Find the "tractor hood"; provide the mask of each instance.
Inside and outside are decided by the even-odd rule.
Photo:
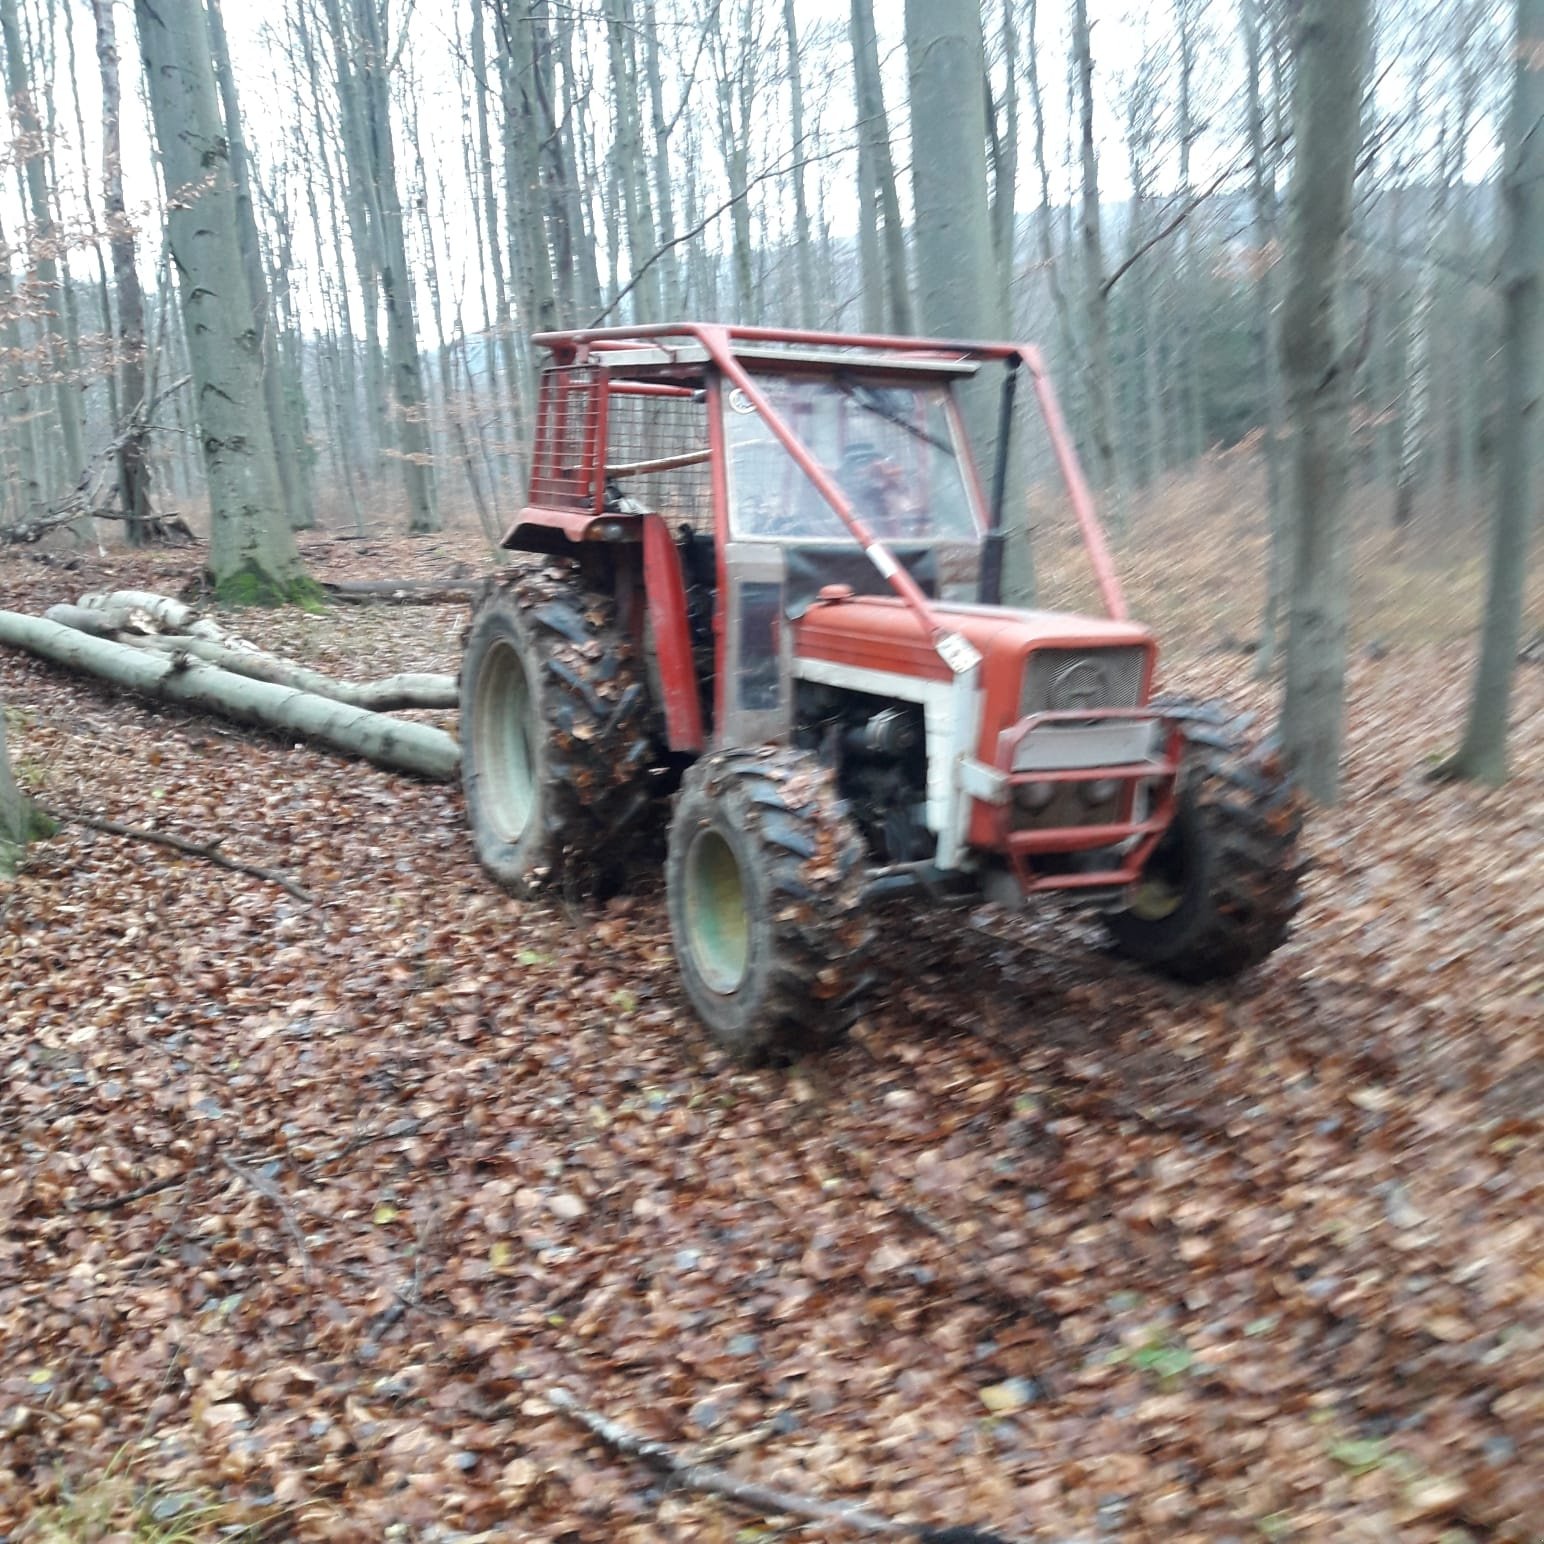
[[[798,658],[946,682],[951,675],[913,611],[897,597],[832,597],[829,591],[794,624],[794,652]],[[932,609],[942,624],[964,636],[982,656],[986,676],[994,676],[1007,665],[1016,670],[1026,654],[1037,648],[1098,648],[1116,646],[1155,648],[1153,634],[1140,624],[1071,613],[934,602]]]

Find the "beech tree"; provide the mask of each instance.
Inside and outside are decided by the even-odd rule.
[[[125,533],[132,546],[148,540],[152,515],[149,493],[148,436],[146,406],[144,301],[138,273],[135,234],[127,218],[122,175],[119,66],[113,0],[92,0],[102,97],[102,148],[104,205],[118,311],[116,341],[118,400],[123,418],[117,452],[119,497],[126,520]]]
[[[48,143],[34,98],[16,0],[0,0],[0,39],[3,43],[6,81],[16,132],[20,173],[31,221],[28,243],[30,278],[43,311],[42,329],[48,372],[51,376],[63,452],[60,485],[70,487],[83,472],[86,460],[79,395],[74,382],[74,350],[66,285],[59,260],[61,245],[54,215],[54,200],[48,174]]]
[[[302,567],[283,501],[272,434],[262,392],[262,364],[252,326],[252,304],[242,266],[228,144],[216,96],[208,34],[199,0],[136,0],[135,6],[147,94],[168,197],[166,240],[177,281],[195,396],[195,408],[211,507],[209,567],[218,597],[236,603],[276,604],[308,597],[314,590]]]
[[[6,743],[4,713],[0,710],[0,878],[13,876],[20,852],[32,833],[34,816],[30,806],[19,790],[10,765]]]
[[[984,42],[979,11],[951,0],[908,0],[904,11],[913,143],[928,150],[912,157],[918,313],[922,332],[947,338],[988,338],[1009,331],[988,194]],[[996,451],[996,396],[987,380],[968,386],[963,400],[973,447],[985,481],[989,482]],[[1028,600],[1033,590],[1027,527],[1011,508],[1006,513],[1002,595],[1011,602]]]
[[[1544,0],[1516,0],[1514,75],[1502,174],[1505,227],[1502,272],[1504,382],[1496,495],[1492,522],[1486,607],[1466,729],[1460,749],[1444,769],[1447,775],[1498,784],[1505,780],[1509,703],[1520,639],[1530,528],[1539,507],[1539,442],[1544,436]]]
[[[1281,739],[1309,795],[1331,804],[1338,796],[1349,592],[1349,550],[1345,516],[1349,473],[1349,418],[1352,363],[1342,313],[1342,292],[1368,53],[1371,0],[1304,0],[1297,13],[1293,43],[1295,66],[1292,105],[1294,160],[1290,186],[1286,281],[1281,331],[1283,368],[1290,406],[1292,441],[1292,558]]]

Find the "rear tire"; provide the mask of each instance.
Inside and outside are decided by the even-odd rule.
[[[847,1030],[859,1012],[873,930],[862,897],[863,844],[827,769],[805,752],[771,749],[719,753],[695,763],[686,774],[670,829],[667,865],[667,903],[678,966],[690,1002],[720,1046],[742,1064],[758,1063],[777,1051],[834,1040]]]
[[[618,867],[614,839],[645,811],[651,799],[650,771],[657,753],[648,693],[634,650],[615,626],[611,597],[584,588],[574,573],[552,568],[521,575],[488,595],[478,607],[465,638],[461,676],[462,779],[473,840],[481,864],[501,885],[522,891],[556,878],[592,890]]]
[[[1300,902],[1298,884],[1303,868],[1298,851],[1303,806],[1272,744],[1253,744],[1247,736],[1249,717],[1231,714],[1216,704],[1175,703],[1159,705],[1170,720],[1179,722],[1186,742],[1177,815],[1129,895],[1126,909],[1105,915],[1104,922],[1118,953],[1173,979],[1196,983],[1232,977],[1264,960],[1284,941]]]

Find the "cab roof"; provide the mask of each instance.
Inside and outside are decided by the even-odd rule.
[[[532,341],[552,354],[556,363],[596,365],[620,373],[703,369],[721,349],[753,369],[773,372],[855,370],[938,379],[970,377],[988,360],[1014,361],[1022,355],[1017,345],[684,322],[536,334]]]

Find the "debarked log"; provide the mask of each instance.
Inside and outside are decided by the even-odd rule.
[[[454,738],[440,729],[327,699],[308,692],[242,676],[196,660],[185,652],[163,654],[92,636],[35,616],[0,610],[0,642],[20,648],[65,668],[88,673],[157,700],[203,709],[236,722],[286,732],[363,758],[381,766],[440,781],[454,778],[459,766],[459,748]]]

